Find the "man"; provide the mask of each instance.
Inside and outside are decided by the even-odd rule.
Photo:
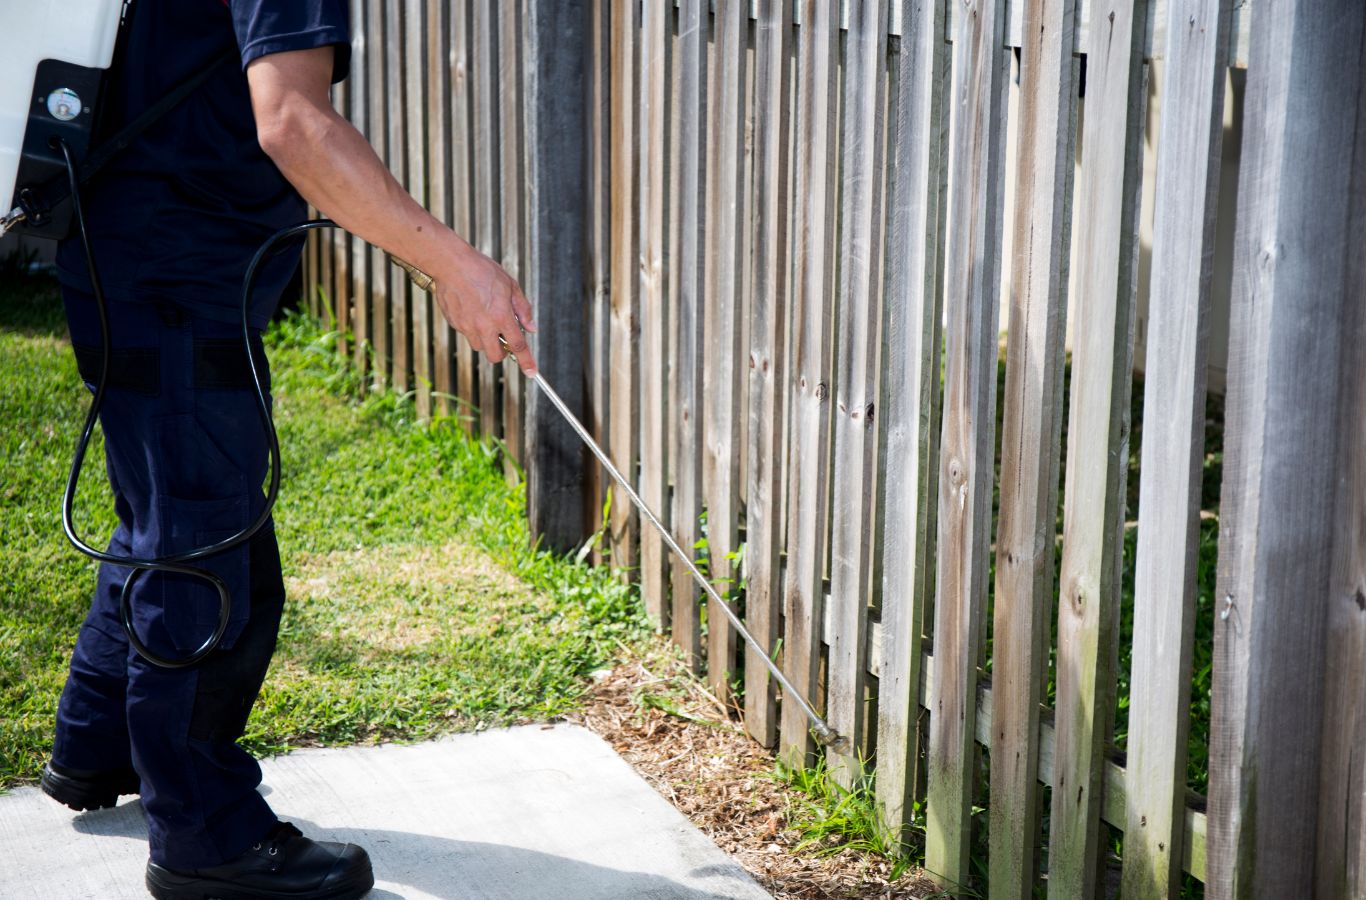
[[[146,557],[185,551],[235,533],[260,513],[268,451],[240,345],[238,293],[246,263],[266,236],[305,217],[307,201],[345,228],[434,276],[440,311],[492,362],[503,360],[502,334],[528,374],[536,370],[522,330],[534,331],[531,307],[512,278],[422,209],[388,173],[362,136],[331,108],[327,92],[349,66],[347,0],[137,0],[125,59],[108,98],[116,129],[227,52],[235,57],[110,164],[86,194],[87,219],[98,271],[108,302],[112,346],[110,383],[102,416],[107,467],[119,518],[110,553]],[[276,817],[257,790],[261,769],[237,744],[273,653],[284,593],[274,532],[267,526],[247,545],[202,562],[232,590],[230,625],[218,649],[197,667],[161,669],[132,651],[119,621],[119,595],[129,570],[104,564],[61,699],[52,758],[43,775],[43,790],[77,810],[113,805],[118,795],[140,791],[149,829],[148,888],[157,897],[358,898],[374,884],[370,861],[360,847],[312,841]],[[218,594],[202,579],[143,572],[129,588],[136,633],[158,654],[182,658],[199,645],[217,620]],[[100,337],[92,283],[79,240],[65,241],[58,262],[72,340],[87,382],[100,370]],[[251,317],[255,344],[299,258],[297,247],[263,266]]]

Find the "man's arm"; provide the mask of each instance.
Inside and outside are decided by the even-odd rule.
[[[532,308],[515,280],[498,265],[428,213],[393,178],[362,135],[330,106],[329,96],[334,50],[330,47],[270,54],[253,60],[246,69],[260,145],[282,173],[309,203],[346,229],[431,275],[436,280],[435,299],[445,318],[493,363],[505,358],[497,336],[503,335],[523,370],[533,374],[537,368],[521,330],[535,331]]]

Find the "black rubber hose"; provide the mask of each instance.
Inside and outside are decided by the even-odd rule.
[[[251,299],[260,265],[282,242],[311,230],[334,226],[330,220],[322,219],[293,225],[276,232],[254,254],[244,278],[241,296],[241,320],[243,344],[251,374],[260,417],[266,433],[270,460],[270,480],[264,506],[253,522],[232,536],[210,544],[166,556],[145,558],[115,555],[92,547],[75,530],[73,510],[79,477],[107,387],[112,346],[106,303],[84,218],[77,167],[66,142],[58,142],[66,161],[75,224],[79,234],[90,275],[100,323],[103,355],[92,401],[77,443],[62,502],[62,519],[64,534],[79,552],[97,561],[132,568],[121,590],[120,609],[122,625],[134,650],[151,663],[162,668],[179,669],[196,665],[216,649],[228,627],[231,610],[231,593],[222,579],[207,570],[186,565],[244,545],[268,522],[279,491],[281,472],[279,441],[255,356],[251,351],[249,316]],[[157,571],[182,574],[207,580],[219,594],[219,615],[213,631],[195,651],[182,658],[163,657],[150,650],[137,634],[133,622],[130,595],[133,582],[144,573]]]

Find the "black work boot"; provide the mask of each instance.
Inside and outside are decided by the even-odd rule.
[[[149,861],[146,872],[146,884],[152,895],[160,900],[257,900],[261,898],[288,898],[292,900],[355,900],[368,892],[374,884],[372,867],[365,850],[355,845],[306,839],[293,824],[278,822],[262,839],[237,858],[221,865],[189,871],[174,871]]]
[[[52,798],[74,810],[81,811],[100,809],[115,806],[119,795],[140,793],[140,779],[134,770],[129,768],[101,771],[69,769],[50,761],[44,767],[40,780],[41,790]]]

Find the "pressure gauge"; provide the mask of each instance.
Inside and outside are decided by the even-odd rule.
[[[59,121],[67,122],[76,118],[82,112],[82,100],[76,92],[66,87],[62,87],[54,90],[48,95],[46,103],[49,113]]]

